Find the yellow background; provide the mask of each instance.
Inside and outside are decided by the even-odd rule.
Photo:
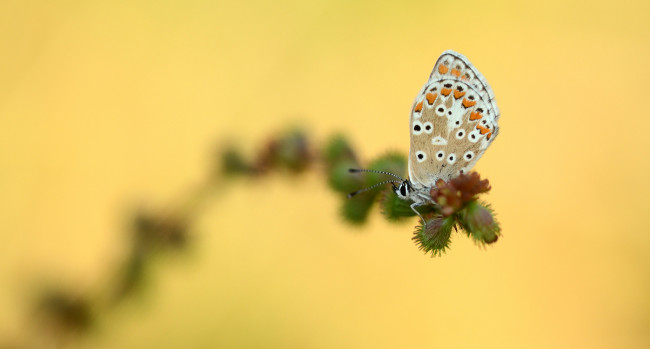
[[[312,173],[298,178],[275,175],[256,181],[223,182],[223,189],[202,211],[195,228],[195,243],[189,253],[157,262],[141,301],[129,302],[102,319],[98,329],[71,344],[77,348],[647,348],[650,344],[650,244],[649,179],[650,5],[644,1],[431,2],[321,1],[3,1],[0,5],[0,339],[19,343],[29,335],[29,309],[35,287],[47,282],[95,292],[123,256],[129,214],[138,207],[163,207],[178,200],[214,166],[214,147],[232,140],[251,153],[274,131],[301,124],[318,143],[337,130],[348,135],[366,160],[391,149],[408,152],[408,110],[441,51],[452,48],[466,55],[490,81],[501,110],[501,133],[476,168],[492,182],[491,202],[503,227],[503,238],[483,251],[462,235],[453,235],[451,250],[443,258],[424,257],[410,240],[414,222],[390,225],[374,210],[368,225],[360,229],[342,223],[338,215],[339,199],[327,188],[322,175]]]

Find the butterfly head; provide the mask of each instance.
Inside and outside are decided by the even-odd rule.
[[[410,198],[412,191],[413,193],[413,188],[409,180],[408,179],[403,181],[398,185],[393,184],[393,190],[400,199],[406,200]]]

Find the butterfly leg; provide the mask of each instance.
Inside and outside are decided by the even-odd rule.
[[[419,216],[422,222],[423,226],[423,230],[426,230],[426,221],[423,217],[415,208],[415,207],[424,205],[423,204],[423,203],[418,202],[414,202],[414,203],[410,205],[410,207],[412,210],[414,212]]]

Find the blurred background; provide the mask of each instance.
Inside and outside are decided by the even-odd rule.
[[[205,199],[192,222],[192,242],[180,253],[164,254],[146,270],[146,288],[96,320],[92,328],[64,343],[74,348],[648,348],[650,344],[650,245],[649,182],[650,118],[646,117],[650,75],[650,5],[644,1],[443,2],[313,1],[26,1],[2,0],[0,10],[0,347],[48,346],[38,329],[34,306],[44,289],[57,289],[103,299],[115,271],[130,253],[129,231],[134,213],[145,208],[157,212],[181,205],[215,168],[215,149],[229,141],[252,155],[273,132],[298,124],[318,143],[337,130],[347,135],[365,160],[392,150],[407,153],[410,106],[441,52],[451,48],[465,54],[491,83],[502,113],[500,134],[476,168],[494,187],[486,198],[497,212],[504,236],[495,244],[482,249],[460,234],[454,234],[451,249],[441,259],[424,256],[411,241],[415,218],[404,224],[388,223],[375,209],[364,227],[350,227],[339,218],[339,197],[329,190],[317,168],[303,176],[272,175],[258,180],[222,181]]]

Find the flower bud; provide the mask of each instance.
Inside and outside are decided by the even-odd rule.
[[[454,216],[447,217],[437,216],[431,219],[428,219],[425,226],[418,226],[412,239],[418,245],[419,249],[427,253],[431,252],[432,256],[441,256],[449,245],[452,228],[454,227]]]
[[[279,139],[276,156],[277,162],[283,167],[295,173],[301,172],[309,166],[312,157],[310,153],[306,135],[298,130],[287,134],[283,137]]]
[[[489,191],[490,189],[489,181],[485,180],[481,180],[479,175],[475,172],[467,174],[462,174],[446,182],[442,180],[438,180],[435,187],[431,191],[432,200],[440,206],[440,210],[443,215],[449,216],[461,210],[465,204],[476,199],[477,195]]]
[[[489,244],[496,242],[500,233],[500,228],[493,216],[493,212],[488,208],[475,201],[471,201],[462,212],[461,218],[464,226],[477,242]]]

